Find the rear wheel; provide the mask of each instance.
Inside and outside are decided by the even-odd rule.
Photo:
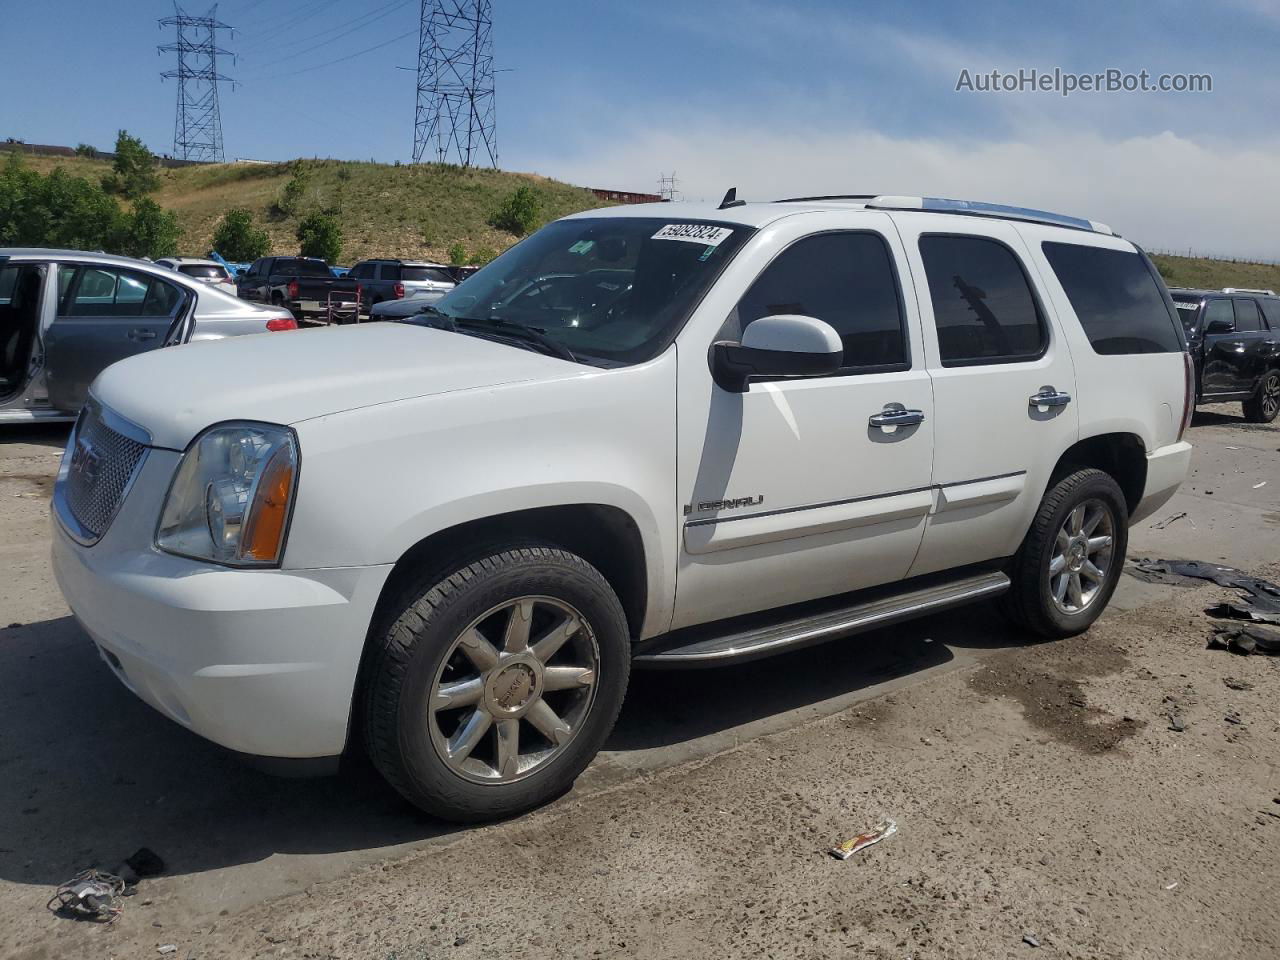
[[[1243,403],[1243,412],[1249,421],[1257,423],[1271,423],[1280,413],[1280,370],[1272,370],[1267,373],[1260,384],[1256,395]]]
[[[1079,470],[1062,478],[1047,492],[1010,569],[1012,586],[1001,602],[1005,613],[1016,623],[1045,637],[1058,638],[1075,635],[1089,628],[1105,608],[1115,588],[1122,569],[1127,545],[1128,512],[1123,493],[1111,475],[1092,468]]]
[[[520,813],[566,791],[599,750],[615,722],[628,681],[630,644],[625,617],[615,594],[598,571],[576,555],[550,548],[528,547],[494,553],[406,594],[394,621],[377,642],[366,686],[365,738],[370,757],[389,782],[411,802],[430,813],[456,821],[486,820]]]

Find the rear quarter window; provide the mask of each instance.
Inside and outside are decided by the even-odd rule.
[[[1104,355],[1181,352],[1182,344],[1161,290],[1146,261],[1139,253],[1063,242],[1044,242],[1042,248],[1095,352]]]

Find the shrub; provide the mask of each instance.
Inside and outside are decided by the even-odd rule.
[[[102,185],[105,190],[135,200],[155,190],[159,182],[154,157],[140,139],[129,135],[126,130],[119,130],[113,162],[113,174],[103,178]]]
[[[469,265],[474,265],[481,266],[488,263],[496,257],[496,253],[491,249],[486,247],[482,247],[472,254],[468,261]]]
[[[467,261],[467,254],[464,245],[460,242],[456,242],[451,245],[447,251],[450,265],[464,265]]]
[[[298,214],[307,190],[310,184],[310,175],[306,168],[300,164],[294,168],[293,174],[282,190],[280,198],[274,206],[276,211],[283,216],[294,216]]]
[[[93,159],[97,157],[98,153],[97,149],[90,145],[83,143],[79,143],[75,149],[76,156]]]
[[[269,253],[270,243],[267,232],[255,227],[252,215],[248,210],[241,208],[233,208],[223,215],[213,235],[213,249],[226,259],[239,262],[253,261]]]
[[[134,202],[132,213],[121,216],[112,251],[130,256],[156,258],[175,254],[181,232],[174,213],[163,210],[153,199],[142,197]]]
[[[302,256],[320,258],[331,264],[336,262],[341,255],[343,241],[341,228],[337,218],[323,213],[314,213],[305,218],[298,226],[296,236],[300,243],[300,252]]]
[[[505,230],[517,236],[522,236],[532,231],[538,226],[540,214],[538,196],[529,185],[521,185],[499,206],[490,219],[490,224],[497,229]]]
[[[115,200],[104,192],[101,186],[84,178],[70,176],[58,167],[45,176],[27,167],[18,153],[12,153],[0,170],[0,246],[35,246],[114,250],[122,230],[122,214]]]

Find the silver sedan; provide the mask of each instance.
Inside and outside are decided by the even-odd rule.
[[[146,261],[98,253],[65,250],[0,248],[0,423],[73,420],[86,399],[88,387],[100,371],[116,361],[147,350],[197,340],[296,329],[293,316],[280,308],[250,304],[210,284]]]

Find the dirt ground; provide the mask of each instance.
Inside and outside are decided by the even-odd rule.
[[[1168,958],[1280,958],[1280,915],[1273,906],[1280,877],[1280,659],[1205,649],[1211,623],[1202,610],[1231,593],[1213,585],[1150,584],[1126,575],[1109,612],[1085,637],[1033,645],[982,606],[755,664],[682,674],[639,674],[609,747],[568,796],[512,822],[458,830],[412,813],[365,768],[325,781],[277,781],[245,769],[134,701],[96,661],[53,586],[47,564],[46,500],[60,431],[0,434],[0,629],[0,689],[0,958],[373,958],[569,957]],[[1193,476],[1168,508],[1133,531],[1130,554],[1222,561],[1280,580],[1280,428],[1244,425],[1234,405],[1199,413],[1190,437],[1197,447]],[[88,865],[110,866],[145,843],[168,861],[164,876],[144,881],[110,928],[55,918],[43,908],[55,884]],[[842,863],[827,848],[890,817],[898,834]]]

